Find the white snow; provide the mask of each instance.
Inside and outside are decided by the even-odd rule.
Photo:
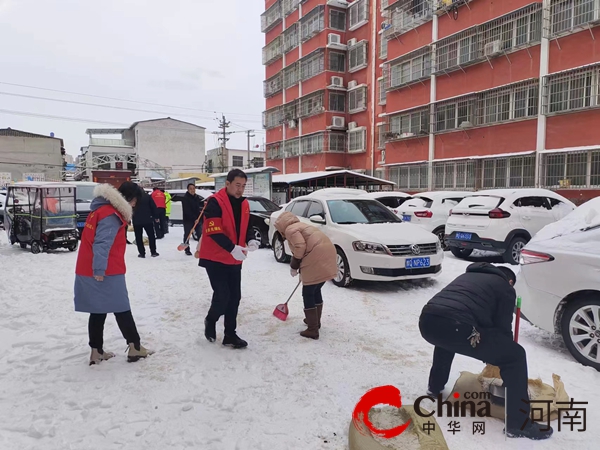
[[[359,283],[345,290],[328,283],[323,290],[325,302],[320,340],[312,342],[297,335],[303,328],[302,303],[299,291],[290,302],[290,318],[282,323],[271,314],[276,304],[285,302],[295,285],[286,266],[275,262],[271,250],[258,250],[244,263],[238,333],[250,343],[247,349],[235,350],[221,346],[222,320],[218,327],[218,343],[208,343],[203,336],[203,322],[212,294],[204,269],[197,266],[197,260],[175,250],[182,238],[182,228],[173,228],[166,238],[158,241],[159,258],[138,259],[135,246],[127,246],[128,286],[134,315],[144,344],[158,352],[135,365],[126,363],[125,345],[112,315],[105,326],[105,348],[118,356],[97,366],[88,367],[87,315],[73,312],[73,283],[76,254],[65,251],[37,255],[8,244],[4,233],[0,234],[0,437],[1,450],[127,449],[293,450],[346,449],[349,424],[354,406],[367,389],[391,383],[399,388],[406,406],[425,393],[433,348],[420,337],[417,320],[425,302],[441,288],[464,271],[468,263],[446,256],[441,276],[434,281],[387,283]],[[448,432],[449,418],[437,418],[450,447],[463,450],[596,448],[599,440],[600,374],[575,362],[558,338],[521,322],[520,343],[527,349],[530,377],[539,377],[551,385],[553,372],[562,376],[568,394],[577,401],[588,401],[586,432],[557,431],[550,441],[540,443],[518,440],[503,441],[501,420],[487,419],[485,436],[472,435],[472,419],[461,419],[461,433]],[[448,394],[461,371],[480,372],[484,364],[457,355],[447,389]]]

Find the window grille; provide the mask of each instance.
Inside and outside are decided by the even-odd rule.
[[[398,114],[399,115],[390,116],[389,123],[389,130],[386,135],[388,142],[395,140],[429,134],[429,118],[430,114],[428,106],[403,112]]]
[[[283,0],[282,8],[282,12],[285,18],[298,8],[300,1],[301,0]]]
[[[295,138],[297,139],[286,140],[284,143],[284,154],[286,158],[300,155],[300,138]]]
[[[303,58],[299,61],[300,65],[300,80],[304,81],[315,76],[324,71],[324,53],[322,49],[320,49],[315,51]]]
[[[283,108],[280,106],[264,112],[263,113],[263,128],[267,129],[276,127],[280,126],[283,122]]]
[[[378,138],[378,148],[381,149],[385,149],[387,128],[385,124],[378,124],[377,126]]]
[[[296,22],[288,28],[285,31],[283,35],[283,52],[286,53],[290,51],[299,45],[298,22]]]
[[[299,63],[294,64],[289,66],[283,69],[283,85],[286,89],[295,85],[299,83],[300,79],[299,78],[300,74]]]
[[[346,72],[346,54],[343,52],[329,51],[329,70],[337,72]]]
[[[261,15],[261,30],[264,34],[269,31],[282,21],[283,17],[282,6],[281,0],[279,0]]]
[[[281,159],[283,158],[283,147],[282,142],[274,142],[276,143],[272,143],[266,144],[266,151],[268,159],[272,160]]]
[[[475,173],[476,165],[474,160],[463,160],[462,161],[438,162],[433,164],[434,176],[434,185],[435,189],[445,189],[449,190],[464,189],[471,189],[475,188]]]
[[[600,18],[600,0],[550,0],[550,10],[549,15],[550,23],[546,30],[547,37],[557,37],[561,35],[579,31],[588,25],[597,24]]]
[[[543,102],[543,108],[544,114],[573,111],[600,106],[600,64],[593,65],[551,75],[544,77]]]
[[[433,18],[433,0],[400,0],[389,7],[392,8],[391,15],[391,26],[383,33],[388,39],[396,37],[429,21]]]
[[[368,41],[363,40],[348,49],[349,63],[348,72],[352,73],[367,67],[368,63]]]
[[[383,60],[387,59],[388,55],[388,40],[385,36],[381,35],[380,38],[380,47],[379,58]]]
[[[600,188],[600,149],[596,150],[546,154],[542,155],[541,182],[543,187],[556,189],[561,188]]]
[[[325,26],[325,17],[324,15],[325,7],[322,5],[316,7],[306,14],[300,21],[300,25],[301,35],[300,37],[302,42],[309,40],[317,34],[324,30]]]
[[[345,113],[346,111],[346,94],[342,92],[329,92],[329,106],[328,110],[331,111]]]
[[[329,18],[330,20],[329,24],[329,28],[340,31],[346,31],[346,27],[347,19],[345,11],[339,11],[334,9],[330,9],[330,14]]]
[[[324,148],[324,133],[319,133],[307,136],[301,137],[301,150],[303,155],[308,154],[322,153]]]
[[[354,114],[366,110],[367,106],[367,86],[362,86],[348,91],[349,113]]]
[[[299,99],[299,105],[298,109],[299,117],[307,117],[319,114],[325,112],[324,101],[324,91],[317,91],[319,92],[312,93]]]
[[[428,189],[428,177],[429,169],[428,164],[417,164],[415,165],[406,165],[390,167],[388,174],[388,179],[397,184],[397,188],[402,189],[424,190]]]
[[[385,105],[387,101],[387,92],[385,88],[385,80],[386,79],[382,78],[378,80],[379,100],[379,104],[381,105]]]
[[[267,65],[274,62],[283,56],[282,37],[283,36],[279,36],[273,40],[273,41],[263,48],[262,53],[262,59],[263,65]]]
[[[294,101],[288,103],[283,106],[284,110],[284,120],[287,121],[295,120],[299,118],[298,111],[298,100],[294,100]]]
[[[283,76],[281,71],[274,76],[267,80],[263,82],[264,94],[265,98],[270,97],[282,91],[283,87]]]
[[[359,129],[349,130],[347,134],[348,134],[348,153],[358,153],[366,151],[366,128],[361,128]]]
[[[357,0],[350,4],[349,9],[349,31],[352,31],[358,28],[368,22],[369,16],[369,0]]]
[[[399,88],[422,80],[430,77],[431,73],[431,51],[430,47],[424,47],[420,49],[389,62],[384,65],[388,67],[384,72],[384,77],[386,80],[386,89],[390,90]]]

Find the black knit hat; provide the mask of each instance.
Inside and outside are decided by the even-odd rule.
[[[508,279],[513,281],[513,284],[516,283],[516,275],[510,268],[503,266],[496,266],[497,268],[501,270]]]
[[[131,202],[135,198],[139,199],[141,196],[141,190],[139,186],[135,183],[130,181],[124,181],[118,189],[121,194],[126,200],[126,201]]]

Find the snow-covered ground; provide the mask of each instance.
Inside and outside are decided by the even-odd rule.
[[[359,398],[371,387],[392,384],[401,389],[404,405],[425,393],[433,348],[422,339],[417,328],[420,310],[428,299],[465,269],[468,263],[446,255],[441,276],[434,281],[390,283],[360,283],[348,289],[325,285],[322,337],[316,342],[297,335],[303,328],[302,302],[299,291],[291,302],[288,322],[281,322],[271,315],[276,304],[284,302],[295,286],[286,266],[276,263],[270,250],[255,251],[244,264],[238,333],[250,343],[247,349],[235,350],[221,346],[222,320],[218,328],[218,342],[210,344],[203,338],[203,321],[212,295],[206,274],[195,259],[177,251],[183,230],[177,227],[158,244],[159,258],[138,259],[135,246],[127,246],[128,284],[134,315],[144,344],[158,352],[146,360],[133,364],[126,363],[125,344],[111,315],[105,330],[105,349],[117,352],[117,357],[98,366],[88,367],[87,315],[73,312],[73,283],[76,254],[65,252],[36,255],[9,244],[3,231],[0,240],[0,450],[128,449],[203,449],[220,450],[345,449],[352,411]],[[472,450],[505,448],[576,449],[599,448],[600,373],[576,363],[558,339],[522,321],[520,340],[528,353],[530,375],[550,384],[552,372],[561,375],[569,395],[578,401],[588,400],[587,432],[556,431],[551,440],[538,443],[521,440],[503,440],[501,422],[488,418],[485,436],[472,436],[471,419],[461,421],[461,433],[448,433],[447,419],[438,419],[451,449]],[[456,356],[449,390],[462,369],[476,373],[484,367],[480,362]]]

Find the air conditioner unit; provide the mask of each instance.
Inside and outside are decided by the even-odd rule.
[[[288,123],[288,128],[293,129],[297,128],[296,127],[296,121],[294,120],[289,120]]]
[[[484,47],[484,55],[487,56],[492,56],[501,52],[502,48],[501,47],[501,42],[500,40],[496,40],[486,44]]]
[[[402,138],[406,138],[413,137],[416,135],[413,133],[408,132],[410,133],[402,133],[400,137]]]
[[[349,39],[347,43],[348,46],[353,46],[357,44],[357,39],[355,38],[351,39]]]
[[[341,44],[341,36],[338,34],[332,33],[328,35],[328,45],[334,44],[338,44],[337,45]]]
[[[344,87],[344,82],[343,77],[337,76],[332,76],[331,83],[332,86],[339,87]]]
[[[344,128],[345,126],[345,117],[339,116],[334,116],[332,119],[332,127],[337,128]]]
[[[357,123],[355,122],[352,122],[348,123],[348,130],[352,130],[356,128],[357,127]]]
[[[357,87],[358,84],[357,81],[350,81],[348,84],[348,89],[352,89]]]
[[[462,121],[459,126],[461,129],[465,129],[472,128],[473,126],[473,125],[470,121],[466,120],[468,121]]]

